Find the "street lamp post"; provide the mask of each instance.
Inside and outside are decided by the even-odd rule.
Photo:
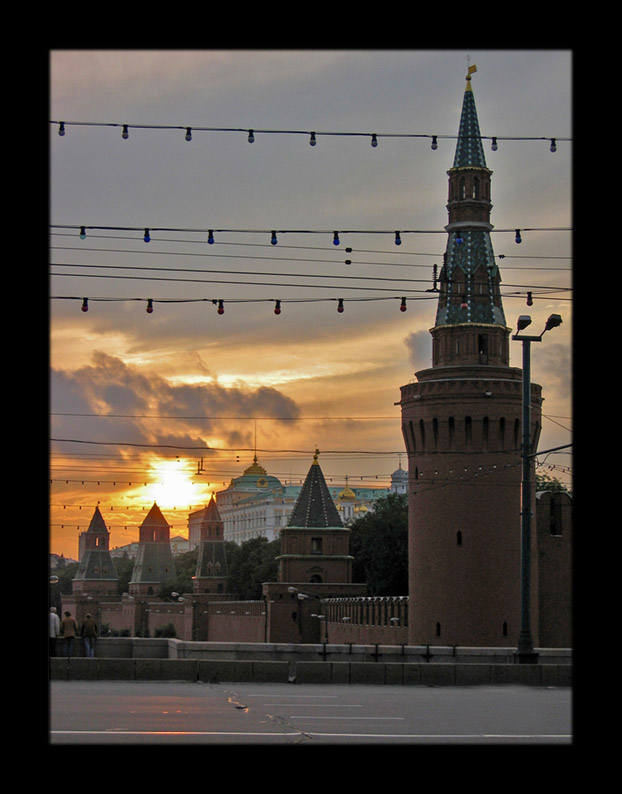
[[[518,333],[512,336],[513,340],[522,342],[523,348],[522,392],[522,443],[521,447],[522,465],[521,547],[521,623],[517,651],[519,662],[536,663],[539,655],[534,651],[531,623],[531,548],[532,482],[531,478],[532,466],[531,433],[531,343],[541,341],[545,332],[562,324],[562,317],[557,314],[551,314],[547,320],[543,332],[538,336],[518,335],[531,324],[531,317],[522,314],[518,319],[517,328]]]

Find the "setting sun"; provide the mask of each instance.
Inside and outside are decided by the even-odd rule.
[[[150,496],[161,508],[187,507],[199,504],[202,498],[200,492],[202,484],[193,482],[183,461],[179,460],[172,461],[162,459],[155,461],[152,467],[157,481],[150,486],[151,490]]]

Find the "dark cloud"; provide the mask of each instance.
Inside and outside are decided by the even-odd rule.
[[[239,420],[257,417],[272,417],[283,421],[297,418],[300,412],[296,403],[273,388],[263,387],[253,389],[242,386],[224,387],[215,383],[195,385],[175,385],[156,374],[146,374],[137,367],[128,365],[116,357],[99,352],[93,355],[91,364],[71,372],[53,371],[51,383],[52,414],[94,414],[111,416],[109,420],[92,417],[53,416],[53,436],[95,441],[107,440],[127,444],[157,444],[190,448],[203,446],[207,436],[218,432],[231,445],[252,442],[252,431],[243,432]],[[124,415],[116,420],[111,415]]]

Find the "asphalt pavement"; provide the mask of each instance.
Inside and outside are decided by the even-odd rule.
[[[568,688],[539,688],[523,686],[465,687],[314,685],[281,684],[120,681],[54,681],[50,683],[49,744],[112,745],[144,744],[163,745],[216,744],[302,745],[419,744],[572,744],[572,691]]]

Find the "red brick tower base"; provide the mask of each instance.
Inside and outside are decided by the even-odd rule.
[[[448,370],[441,368],[417,372],[418,382],[402,387],[402,420],[409,465],[409,644],[515,647],[520,627],[521,593],[521,426],[522,388],[521,371],[511,368]],[[532,386],[532,439],[535,447],[540,426],[540,386]],[[537,602],[537,570],[534,564],[532,591],[534,606]]]

